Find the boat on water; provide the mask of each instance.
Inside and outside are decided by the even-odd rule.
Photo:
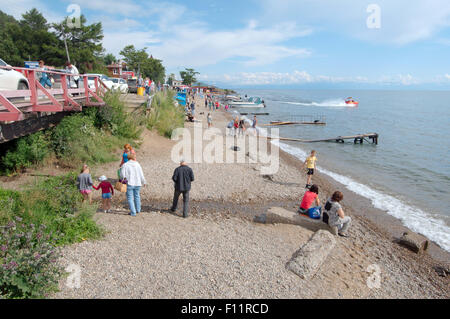
[[[242,101],[233,101],[229,103],[229,106],[233,108],[262,108],[266,107],[263,101],[258,97],[251,97],[247,99]]]
[[[352,97],[350,97],[346,99],[345,102],[348,105],[346,106],[350,106],[357,107],[359,104],[359,102],[354,100]]]

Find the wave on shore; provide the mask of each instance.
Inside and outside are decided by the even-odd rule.
[[[385,211],[392,216],[402,221],[404,225],[413,231],[424,235],[441,246],[441,247],[450,253],[450,229],[443,220],[436,218],[425,212],[415,207],[406,204],[392,196],[373,189],[350,178],[330,171],[321,167],[317,167],[318,171],[331,177],[338,182],[346,186],[346,188],[370,200],[373,206],[378,209]],[[307,153],[299,148],[283,143],[273,141],[274,144],[284,151],[303,161],[307,158]]]

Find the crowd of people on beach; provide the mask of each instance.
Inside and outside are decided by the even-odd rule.
[[[141,166],[136,158],[136,153],[130,144],[126,144],[123,150],[120,167],[118,171],[118,181],[116,184],[116,190],[126,193],[126,196],[130,211],[129,215],[135,217],[142,211],[141,200],[140,194],[142,187],[146,187],[147,183]],[[95,186],[91,175],[89,166],[85,164],[77,178],[77,186],[83,197],[83,202],[88,202],[92,204],[93,189],[102,191],[102,204],[101,208],[104,213],[111,213],[111,200],[114,195],[114,188],[106,176],[102,175],[99,179],[99,185]],[[192,169],[188,166],[184,160],[180,160],[180,166],[174,172],[172,179],[174,183],[174,196],[172,205],[169,211],[175,212],[178,206],[178,200],[181,194],[183,195],[184,208],[183,209],[183,215],[186,219],[189,214],[189,193],[191,189],[191,184],[194,180],[194,174]]]
[[[340,203],[344,199],[341,191],[335,191],[322,208],[319,196],[319,186],[311,182],[317,168],[317,152],[313,149],[302,165],[302,169],[306,169],[307,180],[306,189],[299,208],[298,213],[314,219],[320,219],[331,227],[336,227],[339,236],[348,237],[347,232],[352,222],[351,217],[346,215]],[[123,151],[118,176],[118,181],[115,188],[121,192],[125,192],[130,211],[129,215],[136,216],[142,212],[140,192],[142,187],[146,187],[147,183],[141,166],[136,158],[136,153],[130,144],[126,144]],[[92,203],[92,193],[93,189],[102,191],[102,210],[106,213],[111,212],[111,199],[114,194],[114,188],[105,175],[99,178],[99,185],[95,186],[91,177],[89,167],[84,165],[77,180],[78,188],[83,197],[83,201]],[[181,159],[179,167],[175,169],[172,178],[174,185],[174,195],[172,205],[168,211],[175,212],[178,206],[179,197],[183,194],[183,217],[189,217],[189,194],[194,177],[193,170]],[[243,136],[246,130],[245,118],[236,116],[228,125],[231,130],[233,136]],[[195,103],[194,96],[191,96],[191,102],[189,109],[190,115],[195,116]],[[257,124],[257,118],[255,115],[251,127],[258,135]],[[208,113],[206,117],[209,129],[212,125],[212,115]],[[205,97],[205,108],[214,102]]]

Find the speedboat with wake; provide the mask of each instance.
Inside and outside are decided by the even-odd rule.
[[[234,101],[229,103],[229,106],[233,108],[262,108],[266,107],[264,101],[260,99],[262,98],[256,97],[251,97],[247,99],[242,101]]]
[[[351,97],[350,97],[346,99],[345,102],[347,106],[357,107],[359,104],[360,103],[356,101]]]

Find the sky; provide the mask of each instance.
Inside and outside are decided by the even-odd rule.
[[[76,15],[78,11],[87,17],[88,23],[103,22],[104,38],[103,44],[107,52],[118,56],[123,47],[132,43],[138,49],[146,47],[149,54],[163,61],[168,74],[175,73],[179,78],[179,72],[185,68],[192,68],[201,73],[198,77],[201,81],[231,88],[247,86],[252,87],[365,88],[450,89],[450,0],[442,0],[229,0],[218,1],[208,0],[173,1],[129,0],[0,0],[0,10],[19,18],[26,11],[34,7],[40,10],[50,22],[62,21],[67,15]]]

